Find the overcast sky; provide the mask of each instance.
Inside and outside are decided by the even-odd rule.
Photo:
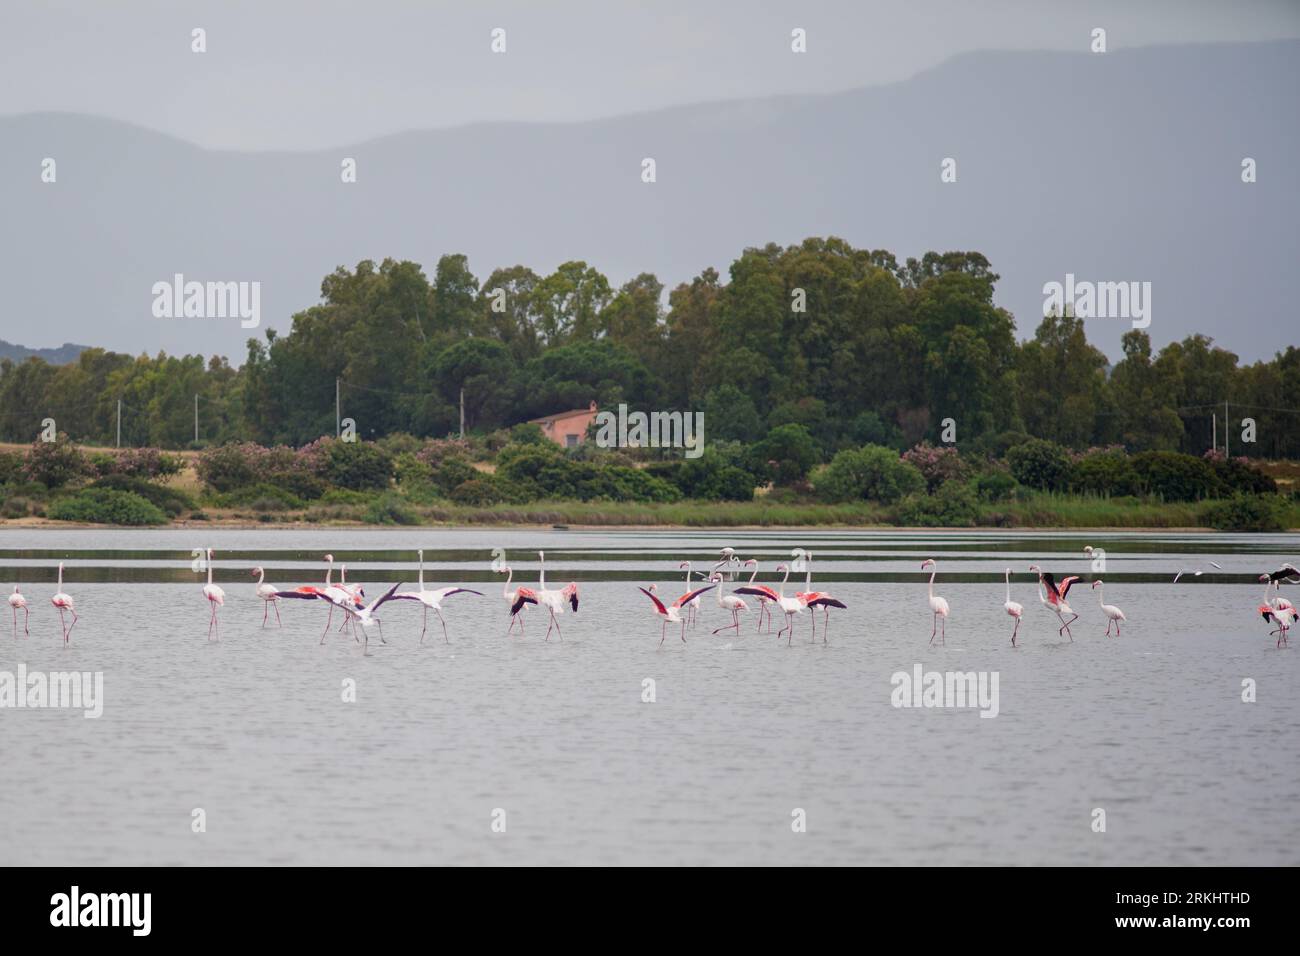
[[[1295,0],[1082,0],[1058,3],[1047,0],[791,0],[784,2],[725,0],[588,0],[308,2],[304,0],[118,0],[114,2],[6,0],[0,6],[0,113],[71,111],[127,120],[210,147],[236,149],[308,149],[341,145],[396,131],[499,120],[581,120],[701,101],[789,93],[823,92],[902,79],[964,51],[980,49],[1086,49],[1090,29],[1104,26],[1111,50],[1142,45],[1300,37],[1300,3]],[[798,26],[808,30],[808,54],[789,54],[790,30]],[[190,30],[206,29],[208,53],[190,53]],[[490,30],[506,29],[506,54],[490,53]]]

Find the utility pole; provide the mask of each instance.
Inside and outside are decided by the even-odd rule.
[[[1217,412],[1212,412],[1212,449],[1217,453]]]
[[[1225,432],[1224,436],[1225,440],[1225,446],[1224,451],[1225,459],[1229,457],[1229,422],[1228,403],[1226,399],[1224,403],[1225,409]]]
[[[120,397],[117,401],[117,418],[116,441],[116,447],[120,449],[121,445],[121,417],[122,403]]]
[[[464,389],[462,385],[459,394],[459,436],[462,440],[464,436],[465,411],[464,410]]]
[[[340,379],[336,376],[336,439],[341,436],[341,412],[340,389]]]
[[[198,407],[199,397],[197,392],[194,397],[194,442],[196,446],[199,441],[199,424]]]

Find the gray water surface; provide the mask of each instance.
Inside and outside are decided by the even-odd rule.
[[[0,671],[103,671],[103,717],[66,709],[0,709],[0,862],[11,864],[815,864],[1297,864],[1300,779],[1300,658],[1267,635],[1256,574],[1300,558],[1300,537],[1278,535],[660,531],[224,530],[83,531],[0,529],[0,589],[19,583],[32,606],[31,639],[12,637],[8,607],[0,606]],[[797,545],[813,552],[814,583],[849,605],[831,615],[829,643],[811,643],[808,614],[796,619],[793,644],[756,632],[753,601],[739,633],[709,634],[730,619],[707,593],[698,627],[659,645],[661,625],[636,585],[655,583],[670,598],[682,592],[681,559],[703,569],[723,545],[762,560],[762,581]],[[386,645],[372,637],[368,657],[347,633],[318,644],[328,607],[316,602],[283,602],[283,628],[266,628],[247,568],[261,563],[275,584],[319,583],[327,550],[374,596],[395,580],[415,586],[415,548],[425,548],[427,586],[457,583],[485,592],[447,599],[448,644],[435,618],[422,646],[420,606],[399,601],[382,609]],[[525,638],[507,637],[502,576],[491,573],[492,548],[503,548],[518,583],[537,583],[537,549],[546,549],[548,583],[578,582],[581,610],[560,617],[564,640],[544,641],[545,613],[528,609]],[[924,670],[998,673],[999,711],[891,707],[891,674]],[[1073,644],[1057,636],[1058,620],[1039,605],[1029,564],[1093,578],[1083,544],[1106,548],[1105,597],[1128,615],[1122,638],[1107,638],[1095,591],[1075,586]],[[190,552],[215,547],[215,579],[227,590],[219,643],[206,640],[208,611]],[[923,558],[938,559],[936,591],[951,603],[946,646],[931,647]],[[81,618],[66,649],[50,601],[59,560]],[[1025,606],[1020,649],[1011,649],[1002,570],[1013,568],[1012,598]],[[1200,567],[1207,573],[1172,584],[1176,570]],[[1255,681],[1256,703],[1242,702],[1243,679]],[[195,808],[204,810],[207,832],[191,831]],[[343,702],[344,681],[355,681],[356,702]],[[1106,832],[1094,832],[1095,810],[1105,810]],[[646,679],[654,680],[655,702],[642,702]],[[794,810],[806,817],[806,832],[793,832]],[[492,831],[495,811],[504,811],[505,832]]]

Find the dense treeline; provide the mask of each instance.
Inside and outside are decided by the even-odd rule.
[[[290,334],[250,341],[246,362],[237,370],[220,358],[127,356],[90,348],[73,365],[0,361],[0,439],[30,442],[47,416],[76,441],[112,445],[122,401],[122,444],[186,448],[194,443],[194,395],[199,395],[199,446],[238,440],[299,446],[335,430],[335,379],[342,379],[342,410],[365,439],[400,433],[439,438],[457,430],[462,388],[467,430],[482,434],[557,410],[625,402],[635,410],[704,410],[707,439],[756,443],[784,424],[801,424],[815,438],[819,459],[871,442],[904,450],[923,440],[939,443],[944,418],[955,419],[959,448],[999,455],[1031,436],[1074,448],[1121,445],[1130,451],[1179,451],[1199,455],[1211,445],[1211,412],[1231,402],[1233,455],[1300,458],[1300,437],[1286,387],[1300,369],[1300,350],[1290,345],[1272,360],[1247,366],[1196,334],[1154,353],[1146,332],[1132,329],[1123,336],[1124,358],[1113,366],[1085,338],[1082,322],[1067,315],[1043,318],[1030,340],[1018,343],[1013,316],[992,304],[997,275],[979,252],[932,253],[901,263],[888,251],[855,249],[842,240],[813,238],[797,246],[749,248],[731,266],[726,282],[711,268],[671,291],[665,311],[660,280],[645,273],[617,288],[585,262],[568,262],[544,277],[521,265],[497,270],[480,282],[461,255],[443,255],[430,279],[414,261],[365,261],[324,278],[321,302],[295,315]],[[1241,443],[1242,417],[1256,420],[1257,443]]]

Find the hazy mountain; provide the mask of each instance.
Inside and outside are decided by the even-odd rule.
[[[88,346],[66,343],[57,348],[30,348],[20,345],[10,343],[0,338],[0,359],[7,358],[19,363],[30,357],[37,357],[53,365],[61,365],[74,362],[77,358]]]
[[[1250,359],[1300,339],[1293,329],[1289,280],[1300,257],[1300,193],[1295,180],[1300,141],[1293,100],[1300,83],[1300,41],[1151,48],[1100,55],[990,52],[963,56],[902,83],[829,95],[716,103],[578,124],[501,124],[400,134],[329,152],[255,153],[210,152],[138,127],[82,116],[46,113],[0,119],[0,281],[5,292],[0,334],[49,342],[81,340],[126,351],[221,352],[241,361],[248,332],[234,319],[157,319],[151,313],[153,284],[182,272],[187,279],[261,281],[263,323],[287,329],[289,314],[316,302],[321,278],[338,265],[387,256],[419,260],[429,273],[442,252],[465,252],[480,279],[497,266],[525,263],[541,273],[570,258],[583,258],[618,282],[650,270],[671,287],[711,265],[723,270],[743,247],[829,234],[904,257],[930,250],[979,249],[1002,275],[997,300],[1016,314],[1022,337],[1031,334],[1042,313],[1044,283],[1065,278],[1151,281],[1155,343],[1202,331]],[[1089,336],[1115,357],[1126,320],[1090,321]],[[350,155],[358,162],[358,183],[340,183],[340,161]],[[57,159],[57,184],[39,181],[43,157]],[[957,183],[940,183],[942,158],[957,159]],[[657,183],[640,182],[642,157],[657,160]],[[1241,160],[1258,161],[1258,183],[1241,183]]]

